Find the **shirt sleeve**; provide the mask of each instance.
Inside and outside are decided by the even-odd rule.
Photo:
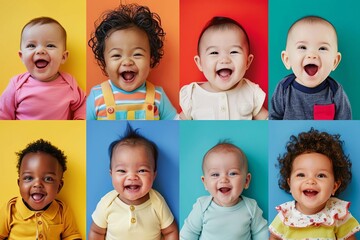
[[[196,203],[193,206],[193,208],[189,215],[186,219],[182,228],[180,232],[180,239],[183,240],[198,240],[201,234],[202,230],[203,218],[203,214],[200,201],[199,198]]]
[[[254,105],[253,116],[256,116],[260,111],[261,110],[265,100],[266,94],[260,87],[258,84],[251,83],[253,84],[254,98]]]
[[[283,88],[281,84],[282,83],[279,83],[276,88],[273,94],[271,101],[271,107],[269,111],[269,119],[272,120],[283,120],[285,108],[284,110],[284,99]]]
[[[74,101],[71,105],[71,109],[73,113],[73,120],[82,120],[86,119],[86,98],[85,94],[80,87],[76,84],[76,88],[72,91],[74,91]]]
[[[62,234],[62,238],[63,240],[67,240],[82,239],[82,238],[78,230],[76,222],[72,212],[69,207],[65,205],[64,208],[63,212],[64,218],[64,230]]]
[[[337,239],[342,240],[344,240],[351,236],[360,231],[360,226],[358,221],[349,213],[350,214],[347,214],[346,218],[337,222],[335,230]]]
[[[16,116],[15,117],[16,105],[16,95],[15,97],[16,89],[14,77],[9,83],[7,87],[0,97],[0,119],[3,120],[15,120]]]
[[[156,211],[159,217],[160,221],[160,225],[161,229],[164,229],[168,227],[173,223],[174,219],[174,217],[164,198],[159,194],[161,193],[156,192],[158,204],[157,203],[158,209],[157,208]]]
[[[2,205],[0,209],[0,239],[6,239],[9,235],[10,231],[9,224],[9,216],[10,212],[9,211],[8,204],[2,204]]]
[[[352,118],[351,106],[348,98],[345,92],[340,84],[339,83],[339,87],[334,97],[334,101],[336,106],[335,120],[351,120]]]
[[[252,213],[253,218],[251,224],[251,230],[252,240],[260,240],[267,239],[269,238],[268,231],[267,221],[262,217],[263,212],[255,202]]]
[[[89,95],[86,100],[86,119],[89,120],[96,120],[95,105],[95,97],[94,90],[92,89]]]
[[[174,120],[176,116],[176,110],[171,103],[166,94],[162,88],[160,88],[161,92],[161,96],[160,109],[160,120]]]

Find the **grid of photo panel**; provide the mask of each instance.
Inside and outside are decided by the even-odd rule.
[[[165,200],[174,218],[179,233],[189,229],[189,218],[193,217],[200,201],[211,198],[211,188],[204,179],[204,160],[209,150],[220,142],[228,142],[238,147],[247,160],[249,179],[241,192],[240,202],[255,200],[260,218],[266,222],[266,235],[251,235],[259,226],[249,227],[247,237],[233,237],[230,232],[240,227],[236,217],[226,220],[227,212],[220,213],[219,218],[200,223],[200,235],[204,224],[211,224],[212,230],[204,235],[190,238],[185,232],[181,239],[224,239],[266,239],[270,237],[269,227],[279,213],[278,206],[287,202],[294,202],[293,193],[280,188],[279,181],[281,176],[279,161],[287,152],[289,142],[300,134],[315,130],[339,137],[345,158],[351,162],[351,181],[341,186],[342,191],[335,197],[350,203],[348,212],[360,222],[360,177],[356,175],[360,170],[360,150],[359,146],[360,126],[360,89],[359,46],[360,38],[359,15],[360,3],[355,0],[341,2],[334,0],[296,0],[292,1],[278,0],[107,0],[64,0],[60,2],[41,0],[34,1],[22,0],[13,1],[0,0],[0,23],[2,55],[0,59],[0,92],[2,98],[12,78],[28,71],[20,52],[22,31],[25,24],[34,18],[45,16],[55,19],[66,29],[68,57],[60,67],[60,72],[70,73],[86,96],[90,96],[94,88],[109,79],[95,58],[89,42],[104,13],[120,6],[134,3],[147,7],[161,18],[161,26],[166,34],[163,47],[164,54],[157,65],[151,69],[146,80],[161,88],[176,112],[174,120],[116,120],[102,121],[90,120],[88,111],[83,120],[7,120],[0,114],[0,179],[2,192],[0,196],[0,239],[6,238],[7,220],[5,214],[9,199],[20,197],[18,165],[18,153],[37,140],[43,139],[60,149],[67,156],[67,168],[63,176],[63,186],[56,197],[69,206],[82,239],[89,239],[94,213],[103,197],[115,189],[111,173],[110,144],[124,136],[129,125],[144,137],[156,144],[158,153],[156,175],[152,186]],[[265,94],[258,109],[272,110],[272,98],[280,81],[292,73],[292,68],[287,69],[282,59],[282,52],[286,49],[288,30],[296,20],[309,15],[319,16],[329,21],[336,29],[338,50],[341,54],[340,61],[330,74],[346,93],[351,106],[351,120],[240,120],[236,119],[222,120],[214,119],[184,120],[185,103],[180,97],[180,93],[185,87],[195,83],[199,87],[208,80],[195,57],[199,54],[199,37],[207,22],[215,16],[229,17],[239,23],[247,32],[249,43],[249,51],[254,57],[243,75]],[[360,238],[360,225],[349,236]],[[125,218],[130,221],[129,228],[142,218],[131,223],[132,217],[130,212]],[[278,239],[304,239],[295,234],[290,238],[278,236]],[[337,239],[331,237],[321,238],[317,235],[305,239]],[[129,239],[121,236],[110,239]],[[138,235],[143,230],[134,228]],[[323,225],[313,224],[316,228]],[[152,239],[161,239],[160,235]],[[53,239],[46,235],[44,239]]]

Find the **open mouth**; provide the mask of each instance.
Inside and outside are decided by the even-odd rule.
[[[126,81],[129,82],[134,80],[136,74],[134,73],[136,72],[130,71],[125,71],[121,73],[122,78]]]
[[[42,69],[40,68],[45,68],[48,64],[49,62],[45,60],[37,60],[35,63],[35,65],[36,67]]]
[[[218,190],[222,193],[227,193],[231,191],[231,188],[225,187],[223,187]]]
[[[304,190],[303,192],[305,196],[309,197],[313,197],[317,195],[318,193],[318,191],[312,190]]]
[[[129,191],[138,191],[140,189],[140,185],[127,185],[129,186],[125,186],[125,189]]]
[[[317,73],[318,69],[318,66],[314,64],[309,64],[304,67],[304,68],[306,72],[309,76],[313,76]]]
[[[232,72],[232,71],[231,69],[223,68],[225,69],[221,69],[217,71],[216,70],[216,74],[221,78],[227,78],[231,76]]]
[[[31,198],[36,202],[38,202],[42,201],[45,197],[45,195],[40,193],[33,193],[35,194],[31,194]]]

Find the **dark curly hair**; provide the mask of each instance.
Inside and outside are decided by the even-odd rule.
[[[54,146],[48,141],[41,139],[38,140],[28,144],[25,149],[22,150],[18,152],[16,152],[17,157],[18,155],[18,160],[17,167],[18,173],[20,173],[20,169],[24,156],[29,153],[34,153],[41,152],[46,153],[57,159],[58,162],[61,166],[64,173],[67,169],[66,162],[67,157],[64,154],[64,152],[55,146]]]
[[[149,67],[153,68],[158,64],[164,53],[163,50],[163,42],[166,34],[161,26],[161,21],[160,17],[157,13],[151,12],[147,6],[142,6],[135,4],[128,4],[126,5],[120,5],[117,9],[105,12],[98,20],[98,26],[95,22],[95,30],[92,34],[88,44],[91,48],[100,67],[104,74],[107,75],[105,69],[106,65],[104,57],[105,43],[106,38],[115,31],[136,27],[142,30],[147,34],[150,46],[151,63]]]
[[[125,146],[123,145],[131,146],[142,145],[146,147],[151,153],[154,159],[154,171],[155,173],[157,169],[157,165],[158,151],[157,146],[155,143],[138,133],[138,129],[133,129],[129,123],[127,123],[127,127],[124,133],[124,135],[119,137],[120,138],[114,141],[109,145],[108,152],[110,160],[110,170],[112,169],[111,165],[113,153],[115,148],[118,146]]]
[[[345,190],[347,186],[350,182],[352,177],[351,168],[352,165],[348,155],[345,155],[343,148],[344,142],[340,138],[339,134],[332,135],[326,132],[320,132],[311,127],[310,131],[301,133],[297,136],[292,135],[286,146],[287,152],[282,156],[278,156],[278,164],[277,166],[280,170],[280,178],[278,182],[279,187],[289,193],[290,193],[290,189],[287,180],[290,176],[294,159],[300,155],[306,153],[319,153],[328,157],[332,162],[335,181],[341,183],[335,194],[336,195]]]

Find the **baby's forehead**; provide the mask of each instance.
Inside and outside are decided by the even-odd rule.
[[[294,23],[290,28],[288,32],[288,36],[298,32],[299,31],[304,28],[325,28],[330,32],[332,32],[337,38],[337,34],[336,30],[332,24],[327,21],[323,19],[310,20],[306,19],[302,19]]]
[[[247,37],[247,35],[243,29],[238,26],[234,24],[223,24],[221,25],[216,25],[212,26],[205,30],[200,40],[200,46],[202,45],[207,38],[211,37],[214,35],[222,36],[222,33],[227,32],[237,32],[239,33],[241,37],[241,41],[245,41],[248,47],[249,43],[249,41]]]
[[[242,166],[246,169],[248,165],[248,161],[246,156],[242,150],[234,146],[225,144],[224,145],[220,145],[216,146],[209,151],[208,152],[204,157],[203,163],[203,167],[209,164],[209,161],[207,161],[211,155],[216,154],[223,153],[227,154],[231,154],[235,155],[237,160],[238,160],[240,166]]]

